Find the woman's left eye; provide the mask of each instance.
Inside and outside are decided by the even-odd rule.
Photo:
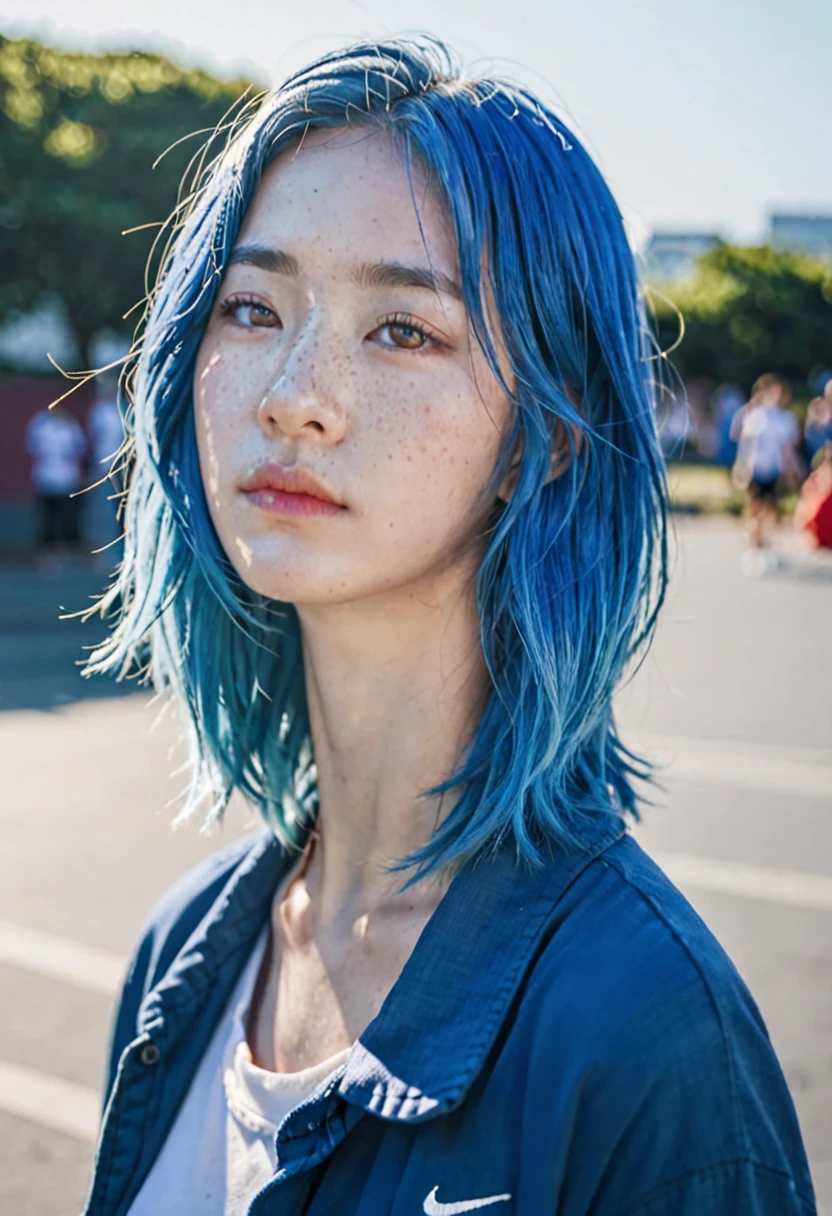
[[[407,315],[385,319],[373,332],[371,337],[378,339],[381,345],[391,349],[410,351],[419,351],[439,344],[438,339]]]

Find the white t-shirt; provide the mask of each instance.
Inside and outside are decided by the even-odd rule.
[[[73,417],[42,410],[33,416],[27,428],[25,445],[27,454],[32,458],[32,479],[35,490],[41,494],[68,495],[81,489],[82,477],[81,459],[88,447],[82,428]]]
[[[760,481],[772,481],[787,471],[784,455],[788,448],[796,445],[799,435],[796,419],[791,413],[778,407],[755,405],[746,410],[742,420],[738,449],[738,457],[751,468],[753,477]]]
[[[268,937],[268,926],[256,945],[201,1062],[160,1153],[128,1212],[132,1216],[245,1216],[253,1198],[272,1177],[276,1168],[275,1139],[281,1120],[316,1091],[347,1060],[348,1049],[310,1069],[288,1074],[272,1073],[253,1064],[246,1036],[246,1020]]]

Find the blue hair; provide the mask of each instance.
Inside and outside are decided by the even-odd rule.
[[[101,607],[117,614],[113,630],[88,663],[88,670],[139,675],[176,694],[186,710],[193,759],[185,815],[211,798],[210,818],[220,814],[235,788],[254,804],[286,847],[300,847],[315,821],[317,798],[298,620],[294,607],[257,595],[235,573],[212,527],[202,486],[195,439],[192,385],[195,358],[231,248],[266,165],[310,128],[372,127],[389,131],[422,166],[445,200],[455,228],[465,302],[476,337],[513,402],[513,419],[494,477],[497,486],[519,450],[515,490],[509,504],[495,506],[476,583],[481,639],[492,686],[481,720],[453,775],[432,794],[455,791],[456,804],[413,858],[419,875],[468,859],[510,837],[519,856],[535,864],[547,841],[582,850],[619,829],[627,813],[638,815],[633,781],[646,770],[617,737],[612,696],[631,662],[649,642],[666,586],[666,488],[655,423],[656,361],[621,215],[597,167],[563,123],[525,90],[496,80],[463,78],[440,42],[398,40],[357,46],[321,59],[266,96],[235,127],[182,215],[151,299],[131,379],[124,559]],[[497,330],[512,373],[504,379],[496,358]]]

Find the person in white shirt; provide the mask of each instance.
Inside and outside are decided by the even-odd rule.
[[[748,513],[748,550],[743,562],[749,573],[762,573],[772,567],[775,560],[771,551],[771,538],[779,516],[779,493],[784,480],[796,477],[798,468],[797,447],[800,437],[797,421],[787,408],[792,396],[786,379],[768,372],[755,382],[750,400],[734,417],[731,428],[731,436],[738,444],[737,454],[732,473],[734,484],[746,494]]]
[[[78,545],[80,534],[80,500],[76,496],[82,487],[83,461],[88,445],[81,426],[69,411],[62,407],[41,410],[32,417],[26,432],[25,449],[32,461],[32,482],[40,507],[40,547],[50,552],[62,547],[73,548]]]

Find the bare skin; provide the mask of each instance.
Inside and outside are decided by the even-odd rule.
[[[445,891],[446,879],[422,884],[405,893],[387,867],[425,842],[452,803],[421,796],[452,771],[482,711],[487,689],[473,582],[496,492],[487,490],[510,416],[510,404],[471,337],[466,312],[453,286],[459,277],[455,240],[443,206],[414,167],[412,183],[401,154],[386,135],[349,131],[311,135],[270,167],[247,214],[237,247],[282,250],[290,259],[246,259],[228,269],[200,350],[195,376],[195,412],[203,480],[217,533],[237,571],[254,589],[295,605],[300,619],[320,803],[318,830],[301,865],[273,906],[271,939],[248,1029],[254,1058],[262,1067],[289,1072],[312,1066],[350,1045],[375,1016]],[[266,461],[312,473],[342,510],[310,517],[261,508],[243,487],[252,471]],[[434,289],[411,276],[367,272],[380,264],[420,268],[436,278]]]

